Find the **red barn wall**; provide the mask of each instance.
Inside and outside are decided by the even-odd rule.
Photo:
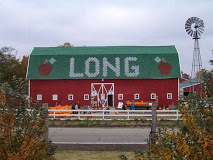
[[[30,80],[30,97],[36,100],[38,94],[42,94],[42,103],[48,103],[50,107],[57,105],[55,104],[66,105],[70,105],[71,103],[75,103],[80,102],[81,106],[86,105],[91,105],[91,96],[89,100],[84,100],[84,94],[88,94],[91,95],[91,83],[114,83],[114,105],[116,106],[119,102],[123,102],[129,100],[129,101],[133,100],[136,93],[140,94],[140,99],[134,101],[156,101],[151,99],[151,93],[155,93],[158,97],[159,106],[163,106],[164,104],[167,106],[171,104],[177,104],[178,94],[178,78],[173,78],[169,79],[108,79],[103,81],[101,80]],[[52,98],[53,93],[58,95],[58,100],[53,102]],[[73,94],[74,98],[72,101],[68,99],[68,94]],[[167,93],[172,93],[172,99],[167,99]],[[123,100],[118,100],[118,94],[123,94]]]
[[[204,90],[202,90],[202,84],[195,84],[197,85],[186,87],[187,88],[183,88],[183,92],[193,92],[194,89],[194,92],[200,95],[204,98],[206,95]]]

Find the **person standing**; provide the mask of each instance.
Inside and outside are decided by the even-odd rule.
[[[75,104],[73,103],[70,105],[72,106],[72,110],[75,110]],[[73,114],[75,114],[77,113],[73,111]]]
[[[76,110],[80,109],[78,108],[78,104],[79,103],[75,104],[75,110]]]
[[[130,109],[133,110],[132,113],[132,114],[136,113],[134,111],[135,109],[134,104],[134,100],[132,100],[131,107]]]

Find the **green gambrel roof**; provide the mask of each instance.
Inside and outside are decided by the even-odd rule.
[[[105,54],[109,55],[116,54],[159,54],[177,54],[177,51],[175,47],[173,46],[106,46],[100,47],[102,46],[96,47],[98,46],[94,47],[90,46],[92,47],[35,47],[32,52],[31,55],[75,55],[94,55]]]
[[[180,78],[180,73],[179,58],[175,46],[105,46],[103,47],[35,47],[32,52],[30,56],[27,78],[30,79],[133,79],[152,79],[175,78]]]

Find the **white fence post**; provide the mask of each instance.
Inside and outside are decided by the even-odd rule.
[[[103,116],[103,121],[104,119],[104,110],[102,110]]]
[[[127,114],[128,114],[127,118],[129,121],[129,110],[126,111],[128,111]]]
[[[178,111],[179,110],[176,110],[176,114],[177,116],[176,120],[180,119],[179,118],[178,114],[179,116]]]
[[[78,108],[78,120],[80,120],[80,110]]]
[[[55,118],[55,108],[54,110],[54,120]]]

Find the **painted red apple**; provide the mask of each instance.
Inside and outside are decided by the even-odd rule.
[[[166,61],[163,57],[162,59],[163,63],[162,61],[158,66],[158,69],[161,74],[164,75],[169,75],[171,72],[172,66],[167,62]]]
[[[39,74],[42,76],[48,76],[51,72],[53,67],[51,67],[53,66],[47,63],[48,62],[47,58],[44,63],[40,65],[38,69],[39,69]]]

